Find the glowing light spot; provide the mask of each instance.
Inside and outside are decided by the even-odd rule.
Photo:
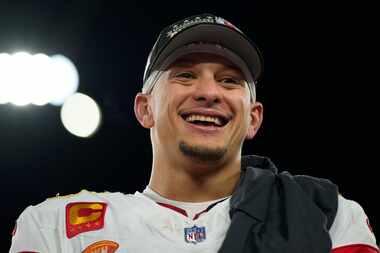
[[[0,104],[11,103],[18,106],[23,106],[31,103],[37,105],[44,105],[48,103],[59,106],[62,105],[66,98],[73,94],[77,91],[79,84],[79,74],[74,64],[69,59],[62,55],[55,55],[51,57],[44,54],[38,54],[32,55],[26,52],[19,52],[11,55],[6,53],[0,53]]]
[[[101,112],[98,106],[94,100],[88,96],[80,93],[75,93],[75,94],[66,99],[61,109],[61,119],[65,128],[71,133],[79,137],[89,137],[95,133],[99,126],[101,121]]]
[[[51,72],[55,78],[52,84],[54,88],[52,96],[50,103],[54,105],[62,105],[67,97],[73,94],[77,91],[79,83],[79,76],[77,70],[75,66],[69,59],[62,55],[55,55],[51,57],[52,61],[52,67]]]

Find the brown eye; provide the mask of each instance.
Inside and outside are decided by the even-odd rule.
[[[236,78],[230,77],[226,77],[221,79],[220,80],[219,82],[227,84],[233,84],[242,85],[244,84],[244,80],[243,80]]]
[[[237,85],[238,81],[232,78],[225,78],[221,80],[221,82],[226,83],[236,83]]]
[[[190,79],[194,79],[195,77],[196,76],[192,73],[190,72],[180,72],[176,74],[175,77],[177,78]]]

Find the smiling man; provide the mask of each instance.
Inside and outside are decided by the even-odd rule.
[[[250,90],[253,80],[247,81],[246,75],[250,75],[243,62],[235,63],[228,59],[228,55],[234,54],[229,50],[219,45],[204,43],[192,43],[178,49],[168,66],[154,74],[159,76],[156,82],[148,80],[143,88],[144,92],[136,95],[135,111],[139,121],[145,128],[150,128],[154,159],[149,187],[156,192],[170,199],[195,202],[211,200],[229,196],[235,187],[240,176],[241,147],[245,138],[252,139],[261,124],[262,114],[262,105],[254,101],[255,97]]]
[[[152,171],[149,184],[142,193],[129,194],[115,193],[92,193],[85,191],[63,198],[50,199],[37,206],[28,207],[18,220],[10,252],[122,252],[145,253],[149,252],[236,253],[297,253],[378,253],[375,237],[370,228],[368,219],[360,205],[339,195],[336,186],[327,180],[304,176],[294,176],[287,172],[278,173],[276,167],[268,158],[256,156],[242,156],[243,141],[253,139],[261,125],[263,117],[263,105],[256,100],[256,85],[262,73],[262,60],[257,46],[237,28],[225,20],[210,14],[203,14],[187,18],[167,27],[162,31],[149,56],[145,72],[142,92],[137,94],[135,100],[135,114],[141,125],[150,130],[153,153]]]

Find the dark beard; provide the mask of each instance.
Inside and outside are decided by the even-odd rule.
[[[224,156],[227,151],[227,148],[218,148],[212,149],[196,146],[191,146],[182,141],[181,141],[179,145],[179,148],[181,152],[185,155],[196,159],[200,161],[218,161]]]

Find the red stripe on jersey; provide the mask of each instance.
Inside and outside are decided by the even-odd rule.
[[[207,212],[207,209],[201,212],[196,214],[193,219],[194,220],[198,219],[200,215]]]
[[[187,212],[183,209],[169,204],[157,202],[157,204],[161,205],[162,206],[173,210],[187,217],[189,217],[188,216]],[[194,220],[198,219],[200,215],[207,212],[215,206],[220,203],[229,198],[225,198],[210,205],[204,210],[196,214],[193,219]]]
[[[353,245],[348,245],[339,247],[332,249],[331,253],[380,253],[378,249],[369,245],[363,244],[351,244]]]
[[[185,210],[183,210],[183,209],[169,204],[157,202],[158,204],[162,206],[173,210],[187,217],[188,217],[188,216]]]

